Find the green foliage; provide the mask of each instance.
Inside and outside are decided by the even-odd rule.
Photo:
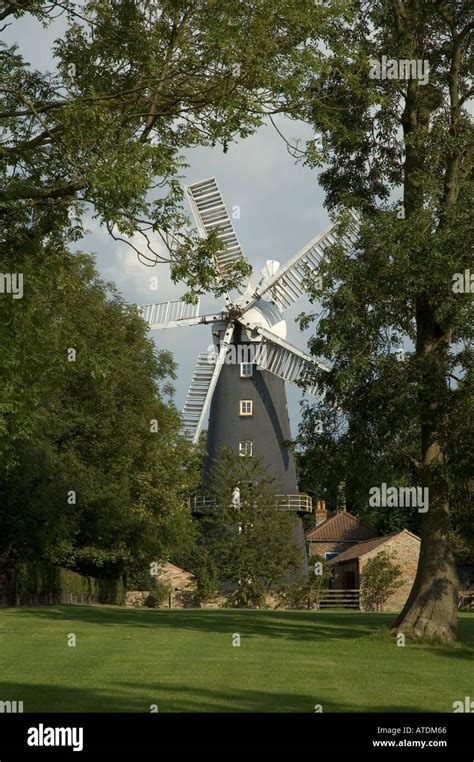
[[[62,585],[60,581],[60,570],[47,564],[39,564],[31,565],[24,563],[17,563],[14,567],[10,567],[6,582],[3,588],[3,605],[14,605],[56,601],[61,591]],[[68,578],[62,580],[66,593],[72,592],[77,593],[77,587],[72,590],[68,589]],[[96,593],[93,588],[91,594]]]
[[[282,605],[290,609],[319,609],[320,602],[322,596],[329,588],[330,581],[332,576],[328,563],[323,557],[316,556],[312,556],[310,565],[309,576],[307,580],[301,579],[293,582],[284,587],[281,591],[280,596],[280,601]]]
[[[339,243],[329,249],[317,273],[323,280],[323,292],[308,278],[309,296],[322,308],[320,320],[313,314],[301,316],[302,326],[316,326],[310,347],[314,355],[329,358],[332,371],[314,373],[325,400],[306,410],[301,434],[303,487],[334,503],[338,484],[345,479],[348,506],[385,532],[405,526],[421,533],[430,550],[423,554],[422,579],[440,594],[448,588],[437,579],[454,580],[452,557],[452,528],[462,540],[464,558],[473,538],[474,502],[472,498],[473,400],[472,388],[474,307],[471,293],[457,293],[453,288],[454,275],[472,267],[474,130],[468,109],[472,91],[469,81],[472,64],[472,8],[468,0],[453,3],[385,2],[377,0],[360,13],[355,5],[349,15],[339,12],[339,23],[330,26],[325,42],[329,51],[323,71],[303,94],[299,115],[313,124],[317,137],[308,145],[307,164],[325,167],[320,177],[331,210],[353,208],[362,215],[358,241],[349,254]],[[430,491],[430,509],[421,521],[415,510],[367,511],[368,488],[383,482],[393,485],[426,486]],[[416,79],[370,78],[371,61],[383,59],[427,61],[429,80],[424,86]],[[315,422],[322,421],[322,433],[315,433]]]
[[[194,518],[193,523],[194,534],[193,541],[181,546],[178,553],[174,554],[172,560],[176,565],[191,572],[195,578],[195,589],[193,593],[193,601],[195,606],[201,606],[204,602],[213,600],[218,594],[220,582],[219,570],[211,553],[206,543],[205,530],[201,518]]]
[[[187,230],[187,218],[182,209],[181,173],[184,166],[183,152],[197,146],[221,146],[225,152],[234,140],[251,135],[269,114],[284,109],[284,100],[291,100],[303,77],[302,68],[306,57],[303,44],[311,29],[324,23],[324,13],[315,13],[313,0],[275,3],[271,0],[195,0],[191,3],[183,0],[85,0],[79,4],[65,3],[54,49],[55,72],[34,70],[16,46],[5,47],[0,64],[0,77],[3,82],[1,116],[5,137],[0,154],[4,183],[0,193],[0,212],[6,223],[6,233],[12,239],[20,229],[32,227],[50,236],[63,234],[75,241],[82,235],[85,206],[89,204],[115,240],[135,241],[139,259],[153,263],[170,262],[172,279],[187,282],[189,299],[210,288],[221,294],[249,273],[244,262],[226,269],[226,283],[216,282],[217,270],[213,255],[219,245],[215,235],[205,242]],[[3,3],[1,17],[14,25],[19,16],[28,14],[54,29],[58,8],[41,1],[24,4]]]
[[[399,566],[393,563],[389,555],[386,551],[382,551],[368,560],[363,570],[361,577],[360,592],[361,602],[364,609],[371,610],[382,611],[385,603],[392,593],[394,593],[403,583],[400,581],[401,571]]]
[[[196,590],[194,597],[196,605],[200,605],[205,602],[213,599],[217,595],[219,587],[219,571],[210,554],[207,548],[201,544],[197,544],[192,550],[193,557],[189,567],[196,578]]]
[[[174,366],[168,353],[159,351],[147,336],[147,327],[134,307],[126,306],[113,287],[100,281],[91,258],[81,253],[70,257],[61,245],[44,247],[37,238],[25,237],[22,246],[0,257],[0,271],[11,272],[14,258],[18,269],[24,275],[25,291],[22,301],[4,297],[0,303],[0,343],[4,351],[1,384],[0,444],[0,556],[27,562],[40,559],[94,576],[115,579],[127,571],[148,567],[152,560],[164,558],[193,537],[191,518],[184,498],[198,480],[198,455],[179,433],[180,417],[170,398]]]
[[[113,604],[121,607],[124,603],[126,590],[122,578],[114,579],[99,579],[97,580],[98,590],[98,601],[102,604]]]
[[[83,596],[91,597],[98,596],[98,581],[91,577],[85,577],[68,569],[61,569],[57,570],[58,580],[58,590],[63,594],[67,594],[79,598]],[[111,599],[110,603],[114,602]]]
[[[158,582],[154,588],[149,594],[144,601],[144,605],[149,608],[158,608],[168,601],[171,590],[171,585]]]
[[[11,567],[3,595],[0,600],[3,605],[25,605],[51,603],[97,603],[123,605],[125,593],[123,582],[118,579],[97,579],[93,577],[82,575],[70,570],[39,561],[27,563],[19,561]]]
[[[212,562],[214,568],[207,572],[214,586],[217,577],[227,590],[229,606],[261,606],[266,592],[287,575],[295,572],[302,563],[301,550],[296,541],[297,520],[290,512],[279,509],[275,495],[278,491],[278,487],[256,458],[244,458],[223,447],[211,475],[209,495],[214,501],[213,507],[200,521],[201,541],[206,551],[206,559]]]

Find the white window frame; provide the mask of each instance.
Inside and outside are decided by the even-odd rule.
[[[240,365],[240,377],[243,378],[251,378],[253,375],[253,363],[249,362],[241,362]]]
[[[253,440],[243,440],[239,442],[239,455],[242,457],[251,457],[253,454]]]
[[[245,400],[240,400],[239,405],[239,415],[242,416],[248,417],[253,415],[253,400],[243,399]]]

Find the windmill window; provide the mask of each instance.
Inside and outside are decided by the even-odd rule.
[[[248,378],[253,376],[253,365],[254,364],[245,362],[240,364],[240,377],[243,378]]]
[[[243,416],[252,416],[253,414],[253,401],[251,400],[240,400],[240,415]]]
[[[252,456],[253,452],[253,442],[249,440],[239,441],[239,455],[243,457],[248,457]]]

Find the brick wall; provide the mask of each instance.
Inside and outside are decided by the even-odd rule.
[[[359,571],[362,573],[367,561],[375,556],[382,551],[387,552],[392,558],[393,562],[401,567],[401,575],[400,579],[403,583],[388,599],[384,606],[384,611],[400,611],[403,607],[411,590],[416,574],[420,546],[420,542],[417,538],[405,531],[397,535],[393,538],[380,546],[371,551],[359,559]]]
[[[354,574],[355,581],[352,589],[359,589],[359,562],[357,558],[352,560],[346,561],[334,567],[334,572],[333,581],[331,587],[334,589],[348,589],[343,585],[345,572],[353,572]]]
[[[169,587],[171,595],[171,607],[186,607],[192,605],[192,599],[196,589],[196,585],[194,576],[188,572],[167,562],[159,566],[157,581],[161,584]],[[125,605],[129,607],[141,607],[145,605],[145,601],[151,591],[127,591],[125,598]],[[168,597],[160,606],[160,608],[169,608],[170,601]]]
[[[158,581],[162,584],[168,584],[174,590],[183,590],[193,586],[194,584],[194,578],[192,574],[178,567],[166,563],[159,566]]]
[[[323,556],[327,552],[336,552],[341,553],[346,550],[354,544],[354,541],[348,542],[316,542],[307,540],[308,552],[308,556]]]

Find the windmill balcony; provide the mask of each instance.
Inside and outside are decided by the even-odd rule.
[[[308,513],[312,513],[312,498],[305,494],[297,494],[277,495],[280,510],[293,511],[299,514]],[[211,512],[215,504],[214,498],[203,496],[196,496],[190,500],[191,509],[193,514],[200,515]]]
[[[278,495],[279,501],[279,508],[282,510],[288,510],[295,511],[299,513],[312,513],[312,499],[309,495],[298,493],[299,494]]]

